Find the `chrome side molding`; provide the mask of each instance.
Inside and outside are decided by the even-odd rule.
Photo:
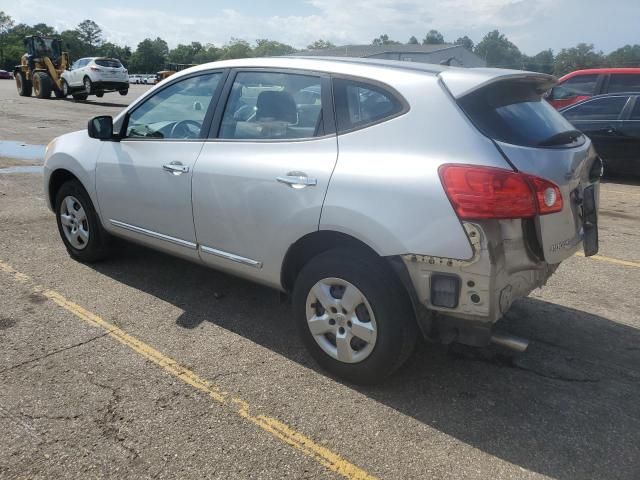
[[[251,259],[227,252],[209,247],[201,245],[199,247],[200,251],[205,253],[229,260],[246,265],[259,269],[262,267],[262,262]]]
[[[165,241],[194,250],[197,249],[197,245],[198,244],[181,239],[163,234],[119,221],[110,218],[109,221],[113,226],[121,228],[157,239]]]

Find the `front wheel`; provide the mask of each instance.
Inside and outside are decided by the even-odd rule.
[[[17,72],[15,75],[15,80],[17,89],[19,96],[31,97],[32,93],[32,84],[31,80],[27,80],[26,75],[22,72]]]
[[[408,295],[392,272],[380,259],[353,249],[334,249],[321,254],[310,261],[300,273],[296,281],[293,296],[294,315],[302,340],[316,361],[326,370],[353,383],[373,383],[381,381],[397,370],[409,357],[415,345],[417,334],[417,327]]]
[[[106,257],[108,253],[108,235],[104,230],[88,194],[81,184],[76,180],[71,180],[64,183],[57,192],[55,202],[55,209],[58,228],[62,240],[71,257],[82,262],[96,262]]]
[[[76,101],[83,101],[87,100],[88,96],[86,93],[74,93],[76,94],[72,94],[72,98]]]
[[[126,96],[128,93],[128,89],[122,89],[124,90],[119,90],[119,94],[122,96]]]

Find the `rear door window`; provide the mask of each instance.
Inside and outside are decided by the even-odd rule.
[[[640,75],[630,74],[612,74],[609,81],[608,92],[611,93],[640,92]]]
[[[617,96],[615,97],[605,97],[587,101],[570,108],[562,113],[569,121],[609,121],[618,119],[628,100],[627,96]]]
[[[321,76],[274,72],[247,71],[238,73],[235,78],[224,111],[218,138],[242,140],[279,140],[313,138],[324,134],[323,122],[322,87],[322,80]]]
[[[632,120],[640,120],[640,97],[638,97],[637,99],[636,97],[635,105],[632,111],[629,119]]]
[[[595,94],[598,80],[598,74],[592,74],[590,75],[580,75],[570,78],[562,83],[553,88],[553,100],[559,100],[572,98],[578,96],[591,96]]]
[[[512,144],[524,146],[546,146],[568,144],[575,142],[578,138],[575,132],[575,128],[546,101],[542,99],[542,95],[533,84],[510,82],[499,82],[469,94],[459,100],[459,104],[479,130],[492,139]]]
[[[340,133],[359,128],[392,118],[403,111],[403,104],[393,93],[379,86],[353,80],[337,78],[333,80],[336,113],[338,132]]]

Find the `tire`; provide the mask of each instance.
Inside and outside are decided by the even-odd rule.
[[[96,97],[101,98],[104,96],[104,92],[100,91],[101,92],[96,92]]]
[[[16,72],[15,77],[16,85],[19,96],[31,97],[32,93],[32,84],[31,80],[26,80],[26,75],[22,72]]]
[[[417,326],[408,295],[392,271],[378,258],[357,249],[340,248],[327,251],[314,258],[306,264],[298,276],[293,293],[293,311],[298,330],[305,345],[318,364],[330,373],[354,383],[370,384],[382,381],[396,371],[410,356],[415,346],[417,335]],[[316,295],[318,284],[325,295],[324,303],[334,304],[338,307],[331,312]],[[308,318],[323,319],[329,315],[330,319],[316,323],[315,336],[311,331]],[[341,360],[338,345],[338,337],[342,338],[343,352],[348,352]],[[345,297],[340,298],[340,291],[344,295],[359,299],[352,302],[343,302]],[[356,336],[364,331],[368,336],[368,343]],[[334,329],[327,333],[323,333],[326,329]],[[352,308],[349,303],[359,305]]]
[[[109,236],[104,230],[89,196],[83,186],[76,180],[69,180],[62,185],[56,194],[55,205],[56,219],[60,236],[70,256],[76,260],[88,263],[96,262],[106,258],[109,252]],[[73,231],[78,232],[75,236]],[[84,237],[81,232],[86,233]]]
[[[122,96],[126,96],[128,93],[128,89],[122,89],[124,90],[119,90],[119,94]]]
[[[88,76],[85,76],[83,80],[83,84],[85,93],[88,95],[94,94],[94,89],[93,84],[91,80]]]
[[[43,72],[36,72],[33,76],[33,88],[35,96],[40,99],[50,99],[53,88],[53,83],[50,77],[47,73]]]
[[[74,93],[76,94],[72,94],[72,98],[76,101],[86,101],[88,97],[89,96],[85,93]]]
[[[54,93],[56,98],[65,98],[68,96],[69,92],[68,86],[65,80],[63,78],[61,81],[61,87],[60,89],[56,88],[54,88]]]

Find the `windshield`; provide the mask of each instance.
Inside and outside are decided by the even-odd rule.
[[[512,144],[524,146],[549,146],[574,144],[582,139],[582,135],[576,135],[574,127],[547,102],[542,99],[542,95],[534,84],[513,82],[509,83],[501,82],[489,86],[474,92],[460,99],[459,104],[480,131],[492,139]]]

